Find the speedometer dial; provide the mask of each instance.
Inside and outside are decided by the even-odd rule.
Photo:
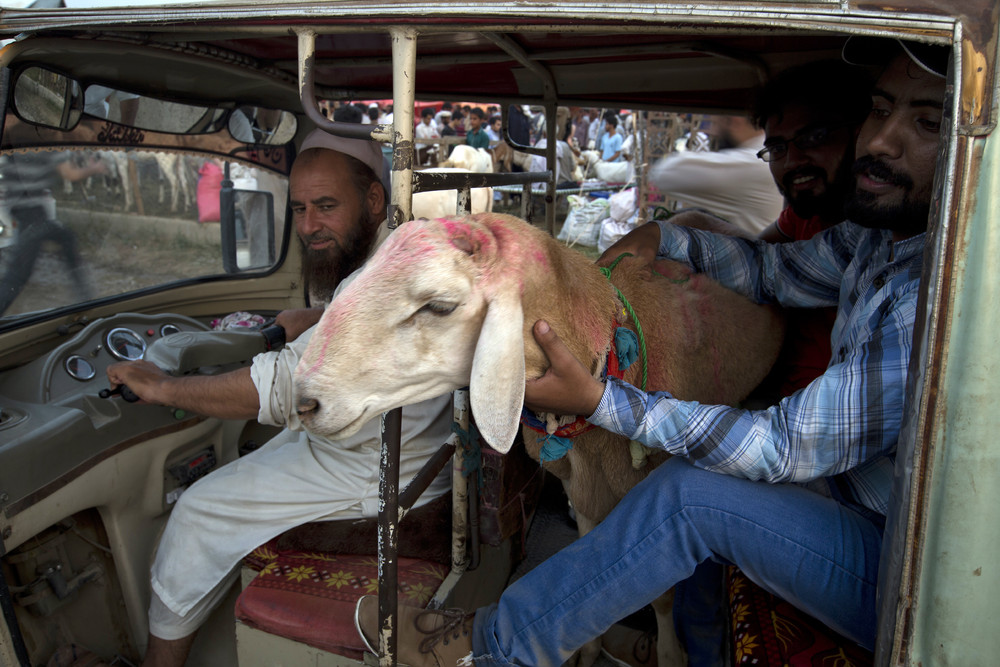
[[[127,328],[114,328],[108,334],[106,340],[106,345],[111,354],[115,357],[121,360],[137,360],[142,358],[146,348],[146,344],[143,338],[139,334],[132,330]]]
[[[68,374],[75,379],[82,381],[86,381],[94,378],[96,374],[96,370],[93,364],[79,355],[72,355],[65,360],[64,366]]]

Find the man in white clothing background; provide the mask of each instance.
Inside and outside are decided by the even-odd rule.
[[[748,118],[739,116],[712,116],[708,133],[716,140],[717,150],[709,152],[691,151],[672,153],[659,160],[651,169],[648,178],[660,193],[680,203],[682,207],[701,208],[732,223],[754,237],[776,220],[783,206],[783,198],[776,188],[767,165],[757,158],[756,154],[763,148],[764,132],[755,127]]]

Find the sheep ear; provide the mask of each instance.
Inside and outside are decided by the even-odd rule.
[[[471,408],[479,430],[490,446],[502,453],[509,452],[520,426],[520,416],[524,400],[525,372],[523,333],[523,312],[518,289],[503,290],[490,302],[477,343],[473,361],[470,385]]]

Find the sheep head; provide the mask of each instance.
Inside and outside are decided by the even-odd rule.
[[[525,380],[522,296],[525,277],[546,261],[542,253],[531,249],[535,239],[524,237],[527,224],[509,216],[483,214],[475,216],[412,221],[397,229],[369,261],[363,271],[328,305],[296,370],[296,401],[303,424],[313,432],[335,439],[352,435],[368,420],[387,410],[421,401],[468,385],[478,427],[489,444],[503,453],[509,449],[519,427]]]

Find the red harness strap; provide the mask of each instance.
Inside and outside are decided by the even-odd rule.
[[[572,439],[596,427],[588,422],[583,416],[578,416],[574,421],[559,427],[554,433],[549,434],[541,421],[537,419],[533,413],[525,407],[522,411],[521,423],[531,429],[539,433],[555,437]],[[620,367],[614,337],[612,337],[606,362],[605,376],[623,379],[624,372]],[[613,323],[617,329],[617,323]]]

